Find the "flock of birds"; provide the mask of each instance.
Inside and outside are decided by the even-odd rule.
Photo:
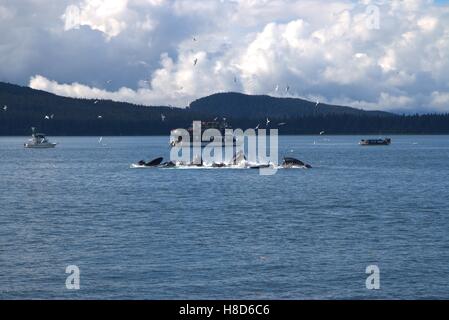
[[[53,120],[55,116],[56,115],[52,114],[50,115],[45,115],[44,118],[46,120]],[[160,114],[161,120],[161,122],[165,122],[167,116],[162,113]],[[271,121],[267,116],[266,121],[266,128],[268,128],[271,122]],[[279,128],[288,124],[286,122],[282,122],[277,124]],[[8,110],[8,106],[4,104],[3,109],[4,113]],[[260,129],[260,123],[255,127],[255,131],[256,130]],[[97,119],[103,119],[103,115],[99,115],[98,114]],[[95,105],[99,103],[99,100],[95,100],[94,103]],[[326,132],[322,131],[321,130],[320,135],[324,135],[325,133]],[[319,103],[319,101],[317,101],[315,107],[318,107]],[[98,140],[100,144],[103,138],[102,137]],[[215,121],[219,120],[217,116],[214,120]],[[226,118],[223,118],[223,121],[226,121]]]
[[[44,118],[46,120],[53,120],[55,116],[56,115],[52,114],[50,115],[45,115]],[[197,65],[199,61],[197,57],[195,57],[193,64],[194,68]],[[166,120],[166,115],[162,114],[161,115],[161,122],[165,122]],[[271,121],[267,116],[266,121],[266,126],[268,129],[270,122],[271,124]],[[289,94],[290,88],[288,84],[285,88],[285,92]],[[278,123],[278,127],[284,126],[288,124],[284,122],[280,122],[282,123]],[[8,106],[4,104],[3,109],[4,112],[8,111]],[[279,85],[276,85],[275,90],[277,92],[280,90]],[[320,103],[317,99],[315,106],[315,107],[319,107]],[[101,100],[94,100],[94,105],[97,105],[100,101]],[[100,120],[103,119],[103,115],[99,115],[96,117]],[[238,81],[237,77],[235,75],[234,77],[234,82],[237,83]],[[107,80],[106,83],[108,85],[112,83],[112,80]],[[195,37],[193,37],[193,41],[196,42],[199,40]],[[257,131],[260,127],[259,123],[255,128]],[[147,83],[151,82],[148,80],[143,81]],[[320,134],[321,135],[325,134],[323,130]],[[102,137],[101,137],[99,142],[101,143]],[[181,87],[182,91],[183,87]],[[224,117],[224,121],[226,121],[225,119]]]
[[[193,61],[193,65],[194,67],[197,66],[199,61],[197,57],[195,57]],[[285,94],[288,94],[290,91],[290,85],[286,85],[285,90]],[[275,91],[276,93],[279,92],[280,87],[278,83],[275,87]],[[197,42],[199,40],[195,36],[192,38],[193,42]],[[234,83],[238,83],[238,79],[237,76],[234,76]],[[321,103],[317,100],[315,107],[318,107],[320,104]],[[180,87],[180,90],[184,89],[182,88],[184,87]],[[148,82],[150,81],[146,81],[144,82]]]

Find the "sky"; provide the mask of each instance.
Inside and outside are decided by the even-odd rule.
[[[0,81],[23,85],[65,96],[123,101],[146,105],[167,105],[184,107],[196,99],[218,92],[237,92],[285,97],[295,97],[371,110],[383,110],[407,113],[416,112],[449,112],[449,1],[413,0],[127,0],[0,0]]]

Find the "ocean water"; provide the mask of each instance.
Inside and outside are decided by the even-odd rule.
[[[393,136],[393,145],[386,147],[358,147],[360,136],[280,137],[281,150],[294,150],[293,155],[313,165],[312,170],[280,170],[275,176],[260,176],[257,170],[132,170],[130,164],[141,159],[149,160],[161,155],[168,157],[168,137],[105,137],[100,145],[97,137],[60,137],[52,139],[60,143],[55,150],[27,150],[22,147],[25,137],[0,138],[0,299],[350,299],[411,299],[449,298],[449,136]],[[365,270],[371,264],[380,268],[380,290],[367,290]],[[68,290],[65,285],[69,264],[80,268],[80,290]]]

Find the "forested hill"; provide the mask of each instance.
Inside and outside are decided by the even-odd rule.
[[[449,114],[402,116],[384,112],[370,112],[347,107],[328,105],[299,99],[264,96],[252,96],[235,93],[220,93],[194,101],[188,108],[184,109],[161,106],[141,106],[125,103],[102,100],[77,99],[62,97],[42,91],[0,82],[0,135],[29,135],[32,127],[51,135],[168,135],[171,129],[190,126],[193,120],[209,120],[226,117],[233,128],[255,128],[259,123],[261,128],[265,128],[267,116],[271,121],[269,127],[278,128],[281,134],[317,134],[322,131],[332,134],[449,134]]]
[[[239,93],[219,93],[207,97],[196,100],[189,107],[194,111],[212,115],[217,113],[225,117],[231,117],[255,119],[262,119],[268,115],[272,117],[289,119],[300,116],[305,117],[327,115],[337,115],[372,116],[394,116],[390,113],[377,111],[366,111],[347,107],[324,104],[318,101],[314,102],[296,98],[281,98],[262,95],[247,95]]]
[[[187,110],[162,106],[148,107],[118,102],[101,100],[76,99],[59,96],[42,91],[14,85],[0,83],[0,131],[0,135],[29,135],[31,127],[36,127],[39,131],[43,131],[50,135],[146,135],[167,133],[174,127],[183,127],[189,119]],[[162,114],[166,117],[166,121],[161,121]],[[6,104],[7,111],[2,110]]]

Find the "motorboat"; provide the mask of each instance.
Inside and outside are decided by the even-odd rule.
[[[384,139],[364,139],[359,142],[360,145],[365,146],[376,146],[385,145],[389,145],[391,144],[391,140],[390,138],[386,138]]]
[[[232,129],[229,125],[225,120],[219,121],[213,120],[215,121],[201,121],[201,138],[205,131],[209,129],[214,129],[219,131],[221,136],[219,137],[212,137],[207,141],[203,140],[197,142],[201,147],[212,146],[225,146],[226,129]],[[173,147],[182,147],[188,145],[192,147],[195,141],[194,140],[194,131],[193,126],[186,129],[176,129],[171,131],[170,146]],[[183,134],[186,130],[189,133],[190,141],[183,141]],[[232,136],[232,144],[234,148],[238,144],[237,140],[235,136]]]
[[[25,149],[26,148],[37,148],[39,149],[52,148],[56,147],[57,143],[53,143],[49,141],[43,133],[35,133],[35,128],[32,128],[32,135],[28,142],[24,144]]]

